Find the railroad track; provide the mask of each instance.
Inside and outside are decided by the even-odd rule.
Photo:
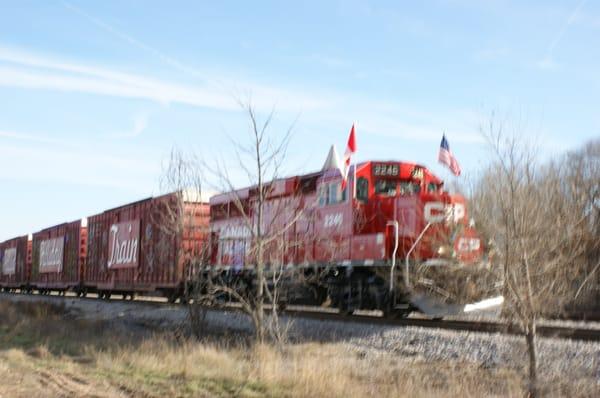
[[[464,331],[484,333],[518,335],[523,334],[517,326],[498,322],[484,321],[454,320],[442,320],[418,318],[391,319],[375,315],[343,315],[336,312],[310,307],[310,309],[297,309],[289,308],[284,310],[280,313],[291,317],[337,322],[356,323],[396,327],[404,327],[408,326],[457,331]],[[567,339],[582,341],[600,342],[600,329],[582,328],[563,326],[537,325],[537,332],[539,337]],[[159,306],[182,307],[177,304],[171,304],[157,298],[139,297],[132,301],[115,299],[107,300],[131,303],[133,305],[146,305]],[[98,301],[98,299],[93,297],[79,298],[73,295],[61,296],[53,295],[43,296],[33,295],[42,298],[49,298],[53,300],[73,299]],[[218,311],[241,312],[240,307],[235,305],[227,305],[220,307],[206,307],[210,310]],[[18,295],[15,293],[0,293],[0,297],[4,295]]]
[[[392,319],[375,316],[363,315],[358,315],[346,316],[336,313],[313,311],[305,311],[287,310],[282,313],[289,315],[306,318],[344,322],[350,322],[388,326],[404,327],[408,326],[459,331],[466,331],[495,334],[496,333],[503,334],[518,335],[522,334],[518,327],[499,322],[454,320],[440,320],[416,318]],[[600,329],[578,328],[559,326],[537,325],[537,332],[539,337],[557,338],[584,341],[596,341],[600,342]]]

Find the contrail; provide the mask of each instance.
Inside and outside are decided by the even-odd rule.
[[[567,30],[573,23],[577,15],[581,9],[587,2],[587,0],[581,0],[577,6],[573,10],[563,25],[554,39],[549,45],[545,59],[545,61],[552,61],[554,51],[558,43],[561,41]]]
[[[84,18],[105,31],[119,38],[133,46],[150,54],[156,57],[168,65],[179,71],[201,79],[203,81],[214,88],[222,91],[234,101],[238,101],[239,99],[246,90],[241,90],[232,85],[225,82],[221,79],[215,78],[208,79],[205,72],[184,64],[178,60],[127,34],[119,30],[99,19],[89,14],[64,0],[60,2],[64,5],[63,6]]]
[[[99,19],[89,14],[77,7],[65,1],[61,1],[64,7],[78,14],[102,29],[138,48],[149,53],[158,58],[170,66],[182,72],[205,79],[204,73],[196,69],[183,64],[179,61],[146,44],[106,23]]]

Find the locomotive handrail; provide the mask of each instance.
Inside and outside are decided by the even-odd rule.
[[[395,243],[393,252],[392,257],[392,261],[390,273],[390,294],[393,294],[394,283],[393,281],[394,271],[396,264],[396,256],[399,245],[399,224],[397,220],[392,221],[388,221],[387,226],[394,226],[394,233]]]
[[[409,271],[409,259],[410,255],[415,248],[416,248],[416,246],[423,237],[425,233],[432,224],[432,222],[428,222],[428,223],[420,234],[415,241],[406,255],[405,260],[405,274],[404,276],[406,288],[408,289],[410,288]]]

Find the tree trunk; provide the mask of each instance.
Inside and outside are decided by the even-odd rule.
[[[538,396],[537,385],[537,364],[536,335],[536,321],[532,320],[528,326],[526,334],[526,338],[529,360],[529,375],[528,394],[530,398],[534,398]]]
[[[257,281],[258,285],[257,289],[256,306],[256,319],[257,323],[256,328],[256,338],[258,343],[263,343],[265,338],[264,334],[264,265],[260,264],[257,264]]]

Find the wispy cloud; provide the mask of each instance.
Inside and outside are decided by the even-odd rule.
[[[148,77],[126,73],[100,66],[94,66],[58,59],[0,45],[0,60],[5,64],[0,66],[0,86],[88,93],[92,94],[143,99],[166,104],[175,103],[221,110],[234,110],[239,108],[236,101],[238,92],[252,94],[256,106],[262,110],[270,109],[275,101],[279,110],[296,111],[319,108],[329,105],[321,98],[313,97],[289,90],[258,84],[231,81],[229,89],[216,87],[212,84],[195,84],[183,85]]]
[[[571,12],[568,17],[565,21],[556,35],[549,45],[544,58],[538,62],[538,67],[542,69],[553,69],[558,66],[554,59],[554,53],[557,46],[563,38],[566,33],[568,29],[572,24],[576,22],[578,15],[580,11],[584,6],[588,0],[581,0],[577,5]]]
[[[175,84],[152,78],[135,75],[104,67],[80,63],[12,48],[0,46],[0,86],[4,86],[86,93],[127,98],[143,99],[165,104],[174,103],[221,110],[239,110],[234,95],[206,87]],[[368,98],[344,92],[305,88],[301,89],[282,89],[272,86],[246,84],[241,86],[240,91],[252,94],[252,101],[258,109],[269,110],[274,106],[278,112],[303,112],[302,121],[313,125],[334,124],[344,125],[348,120],[359,119],[368,131],[378,135],[399,137],[407,139],[437,141],[443,128],[449,131],[449,118],[438,124],[431,122],[440,110],[422,111],[408,105],[391,102],[382,99]],[[136,137],[147,128],[149,115],[141,113],[134,116],[132,131],[116,132],[111,137]],[[455,141],[473,142],[473,136],[457,131]],[[454,110],[446,112],[456,123],[464,114]]]
[[[142,77],[101,67],[79,64],[0,47],[0,61],[4,61],[5,65],[0,67],[0,85],[33,89],[41,89],[74,92],[78,92],[121,97],[145,99],[162,103],[178,103],[202,107],[221,109],[234,109],[236,105],[232,98],[225,93],[221,93],[204,87],[193,87],[174,84],[155,79]]]
[[[31,147],[33,146],[15,144],[11,145],[3,144],[0,148],[0,180],[7,180],[17,179],[21,181],[48,182],[60,182],[81,185],[111,187],[143,192],[153,185],[159,172],[159,165],[155,162],[151,162],[139,155],[130,154],[126,156],[110,155],[103,154],[100,150],[92,151],[80,148],[66,148],[58,145]]]
[[[327,106],[320,98],[300,94],[296,91],[286,90],[279,87],[268,86],[255,82],[238,82],[230,77],[212,75],[208,72],[197,67],[189,65],[135,37],[67,2],[63,1],[64,6],[111,35],[127,43],[132,46],[153,56],[165,64],[184,74],[198,78],[203,81],[207,89],[213,90],[219,93],[225,93],[229,98],[234,98],[236,103],[239,98],[252,94],[253,103],[256,107],[268,110],[276,102],[278,109],[290,110],[295,112]],[[335,63],[340,61],[332,58],[327,61]]]
[[[56,144],[67,145],[70,143],[60,140],[41,135],[19,132],[14,131],[0,130],[0,138],[2,138],[19,141],[24,141],[45,144]]]
[[[251,93],[253,104],[259,109],[267,110],[274,106],[277,111],[292,111],[297,113],[304,110],[303,119],[314,126],[325,123],[342,125],[355,118],[360,119],[366,132],[378,135],[422,141],[438,141],[442,129],[449,130],[447,120],[439,124],[429,122],[437,111],[421,112],[427,114],[414,117],[414,108],[377,99],[358,97],[347,93],[308,88],[304,86],[293,88],[249,82],[238,82],[234,79],[214,75],[190,66],[64,1],[64,6],[102,30],[137,49],[145,52],[178,71],[196,78],[203,84],[185,85],[171,83],[156,79],[126,73],[104,67],[63,60],[19,50],[0,47],[0,60],[10,64],[0,68],[0,85],[5,85],[29,88],[81,92],[130,98],[139,98],[162,103],[175,103],[224,110],[238,109],[235,99]],[[347,68],[351,66],[346,60],[320,54],[312,54],[314,60],[331,69]],[[135,115],[132,131],[116,134],[121,137],[136,137],[147,128],[148,115]],[[468,133],[460,133],[458,127],[454,140],[470,142],[477,141]]]

